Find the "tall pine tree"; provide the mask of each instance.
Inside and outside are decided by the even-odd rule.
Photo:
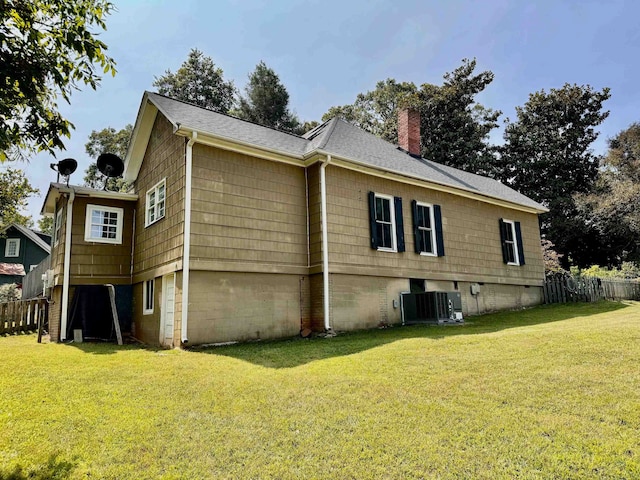
[[[289,94],[276,73],[263,62],[261,61],[249,76],[249,81],[245,89],[246,96],[240,97],[238,109],[231,112],[240,118],[265,126],[292,133],[300,133],[301,127],[300,121],[289,109]]]

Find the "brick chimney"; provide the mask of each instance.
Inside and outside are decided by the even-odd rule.
[[[398,114],[398,142],[400,147],[412,155],[420,156],[420,114],[418,110],[410,108],[402,108]]]

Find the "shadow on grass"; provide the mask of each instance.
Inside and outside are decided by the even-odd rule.
[[[297,337],[292,339],[239,344],[221,347],[193,348],[192,350],[204,353],[227,356],[269,368],[291,368],[315,361],[333,357],[350,355],[403,339],[421,338],[438,339],[461,335],[471,335],[495,332],[508,329],[560,321],[578,317],[589,316],[617,311],[629,307],[622,303],[610,302],[580,304],[546,305],[525,310],[502,312],[467,318],[464,325],[448,326],[426,325],[417,325],[343,333],[333,338],[304,339]]]
[[[372,329],[343,333],[333,338],[323,338],[303,339],[299,337],[287,339],[242,343],[233,345],[216,347],[190,347],[191,351],[208,354],[223,355],[270,368],[289,368],[332,357],[350,355],[396,341],[405,339],[418,338],[440,339],[460,335],[471,335],[495,332],[506,329],[560,321],[583,316],[589,316],[616,311],[629,307],[624,303],[604,301],[595,303],[582,303],[551,305],[546,305],[524,310],[501,312],[466,318],[464,325],[448,326],[425,325],[399,326],[383,329]],[[75,343],[68,344],[88,354],[101,355],[113,354],[125,350],[145,350],[153,352],[164,352],[162,348],[150,346],[134,342],[121,346],[108,342],[91,342]]]
[[[64,480],[70,478],[72,473],[76,466],[73,462],[58,458],[58,455],[55,454],[50,456],[47,462],[43,465],[31,466],[27,469],[19,465],[8,471],[0,470],[0,480]]]

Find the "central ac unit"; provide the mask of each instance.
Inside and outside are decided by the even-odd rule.
[[[420,293],[401,293],[401,311],[403,324],[407,324],[430,323],[435,324],[460,323],[463,321],[461,296],[460,292],[424,292]]]

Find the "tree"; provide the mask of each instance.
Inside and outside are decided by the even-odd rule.
[[[53,233],[53,218],[52,216],[44,217],[44,216],[39,219],[37,223],[38,229],[41,233],[46,233],[44,234],[52,235]]]
[[[222,113],[227,114],[234,104],[234,98],[236,91],[232,81],[226,82],[223,77],[223,70],[215,66],[211,58],[206,56],[197,49],[191,49],[187,59],[174,74],[168,69],[163,76],[155,77],[153,86],[158,88],[158,93],[179,100],[187,102]]]
[[[289,109],[289,94],[276,73],[263,62],[261,61],[249,76],[249,81],[245,89],[246,97],[240,97],[238,109],[233,112],[238,117],[261,125],[292,133],[299,133],[301,129],[300,121]]]
[[[609,111],[603,111],[603,104],[610,96],[608,87],[598,92],[591,87],[566,84],[562,88],[532,93],[524,107],[516,107],[517,119],[512,122],[507,119],[504,136],[505,144],[501,151],[499,176],[503,182],[549,208],[550,212],[541,216],[541,233],[555,244],[566,266],[571,260],[580,267],[597,263],[604,253],[605,243],[596,230],[578,211],[573,198],[575,194],[588,192],[596,179],[599,159],[590,148],[598,133],[595,129],[608,115]]]
[[[22,214],[19,212],[27,206],[27,199],[33,195],[39,193],[39,190],[31,186],[23,171],[18,169],[8,168],[0,173],[0,226],[5,226],[14,223],[20,224],[29,227],[33,224],[31,217]]]
[[[133,127],[130,123],[122,129],[118,131],[112,127],[108,127],[100,131],[92,131],[88,141],[85,145],[85,151],[94,161],[100,154],[107,153],[112,153],[124,160],[126,155]],[[107,189],[113,191],[128,191],[129,185],[121,178],[109,178],[108,180],[98,171],[96,163],[92,162],[85,172],[84,182],[85,186],[96,189],[103,188],[105,180]]]
[[[105,0],[3,0],[0,9],[0,69],[4,77],[0,85],[0,161],[11,159],[25,159],[28,154],[45,151],[55,155],[54,149],[65,149],[61,137],[69,137],[73,126],[58,110],[57,97],[61,97],[69,103],[71,95],[82,83],[96,89],[101,79],[95,68],[100,67],[103,72],[115,74],[115,61],[105,54],[107,45],[98,39],[91,27],[106,29],[104,18],[113,10],[113,5]]]
[[[564,272],[560,262],[562,255],[557,253],[554,249],[555,245],[547,239],[542,238],[541,241],[541,245],[543,256],[543,261],[546,275]]]
[[[351,105],[332,107],[323,115],[322,120],[326,121],[334,117],[340,117],[360,128],[393,143],[397,143],[397,127],[398,107],[410,103],[411,99],[415,99],[418,90],[414,83],[408,82],[399,83],[393,79],[389,78],[377,83],[375,90],[358,94],[355,102]]]
[[[602,167],[598,174],[597,182],[589,193],[574,196],[579,210],[603,237],[607,237],[610,247],[610,254],[605,263],[610,266],[617,266],[627,260],[640,260],[640,123],[635,123],[608,140],[608,150],[602,161]]]
[[[484,107],[476,102],[475,97],[489,85],[494,77],[492,72],[487,71],[474,75],[476,60],[463,59],[461,66],[452,72],[444,74],[444,82],[441,86],[425,83],[419,89],[411,82],[400,83],[393,79],[377,82],[375,90],[358,95],[354,104],[333,107],[322,117],[323,121],[339,116],[359,127],[392,143],[397,143],[397,115],[399,107],[413,107],[421,112],[421,154],[425,158],[475,173],[493,174],[495,170],[495,160],[494,149],[488,144],[488,136],[491,130],[498,126],[497,120],[501,113]]]
[[[320,125],[319,121],[313,120],[311,121],[306,121],[300,126],[299,131],[300,135],[308,132]]]
[[[498,126],[497,121],[502,112],[492,110],[477,103],[475,99],[494,79],[494,74],[488,70],[475,75],[476,60],[463,59],[461,66],[452,72],[445,74],[443,86],[423,84],[418,95],[421,114],[422,157],[450,166],[474,173],[495,176],[495,149],[488,143],[489,133]]]

